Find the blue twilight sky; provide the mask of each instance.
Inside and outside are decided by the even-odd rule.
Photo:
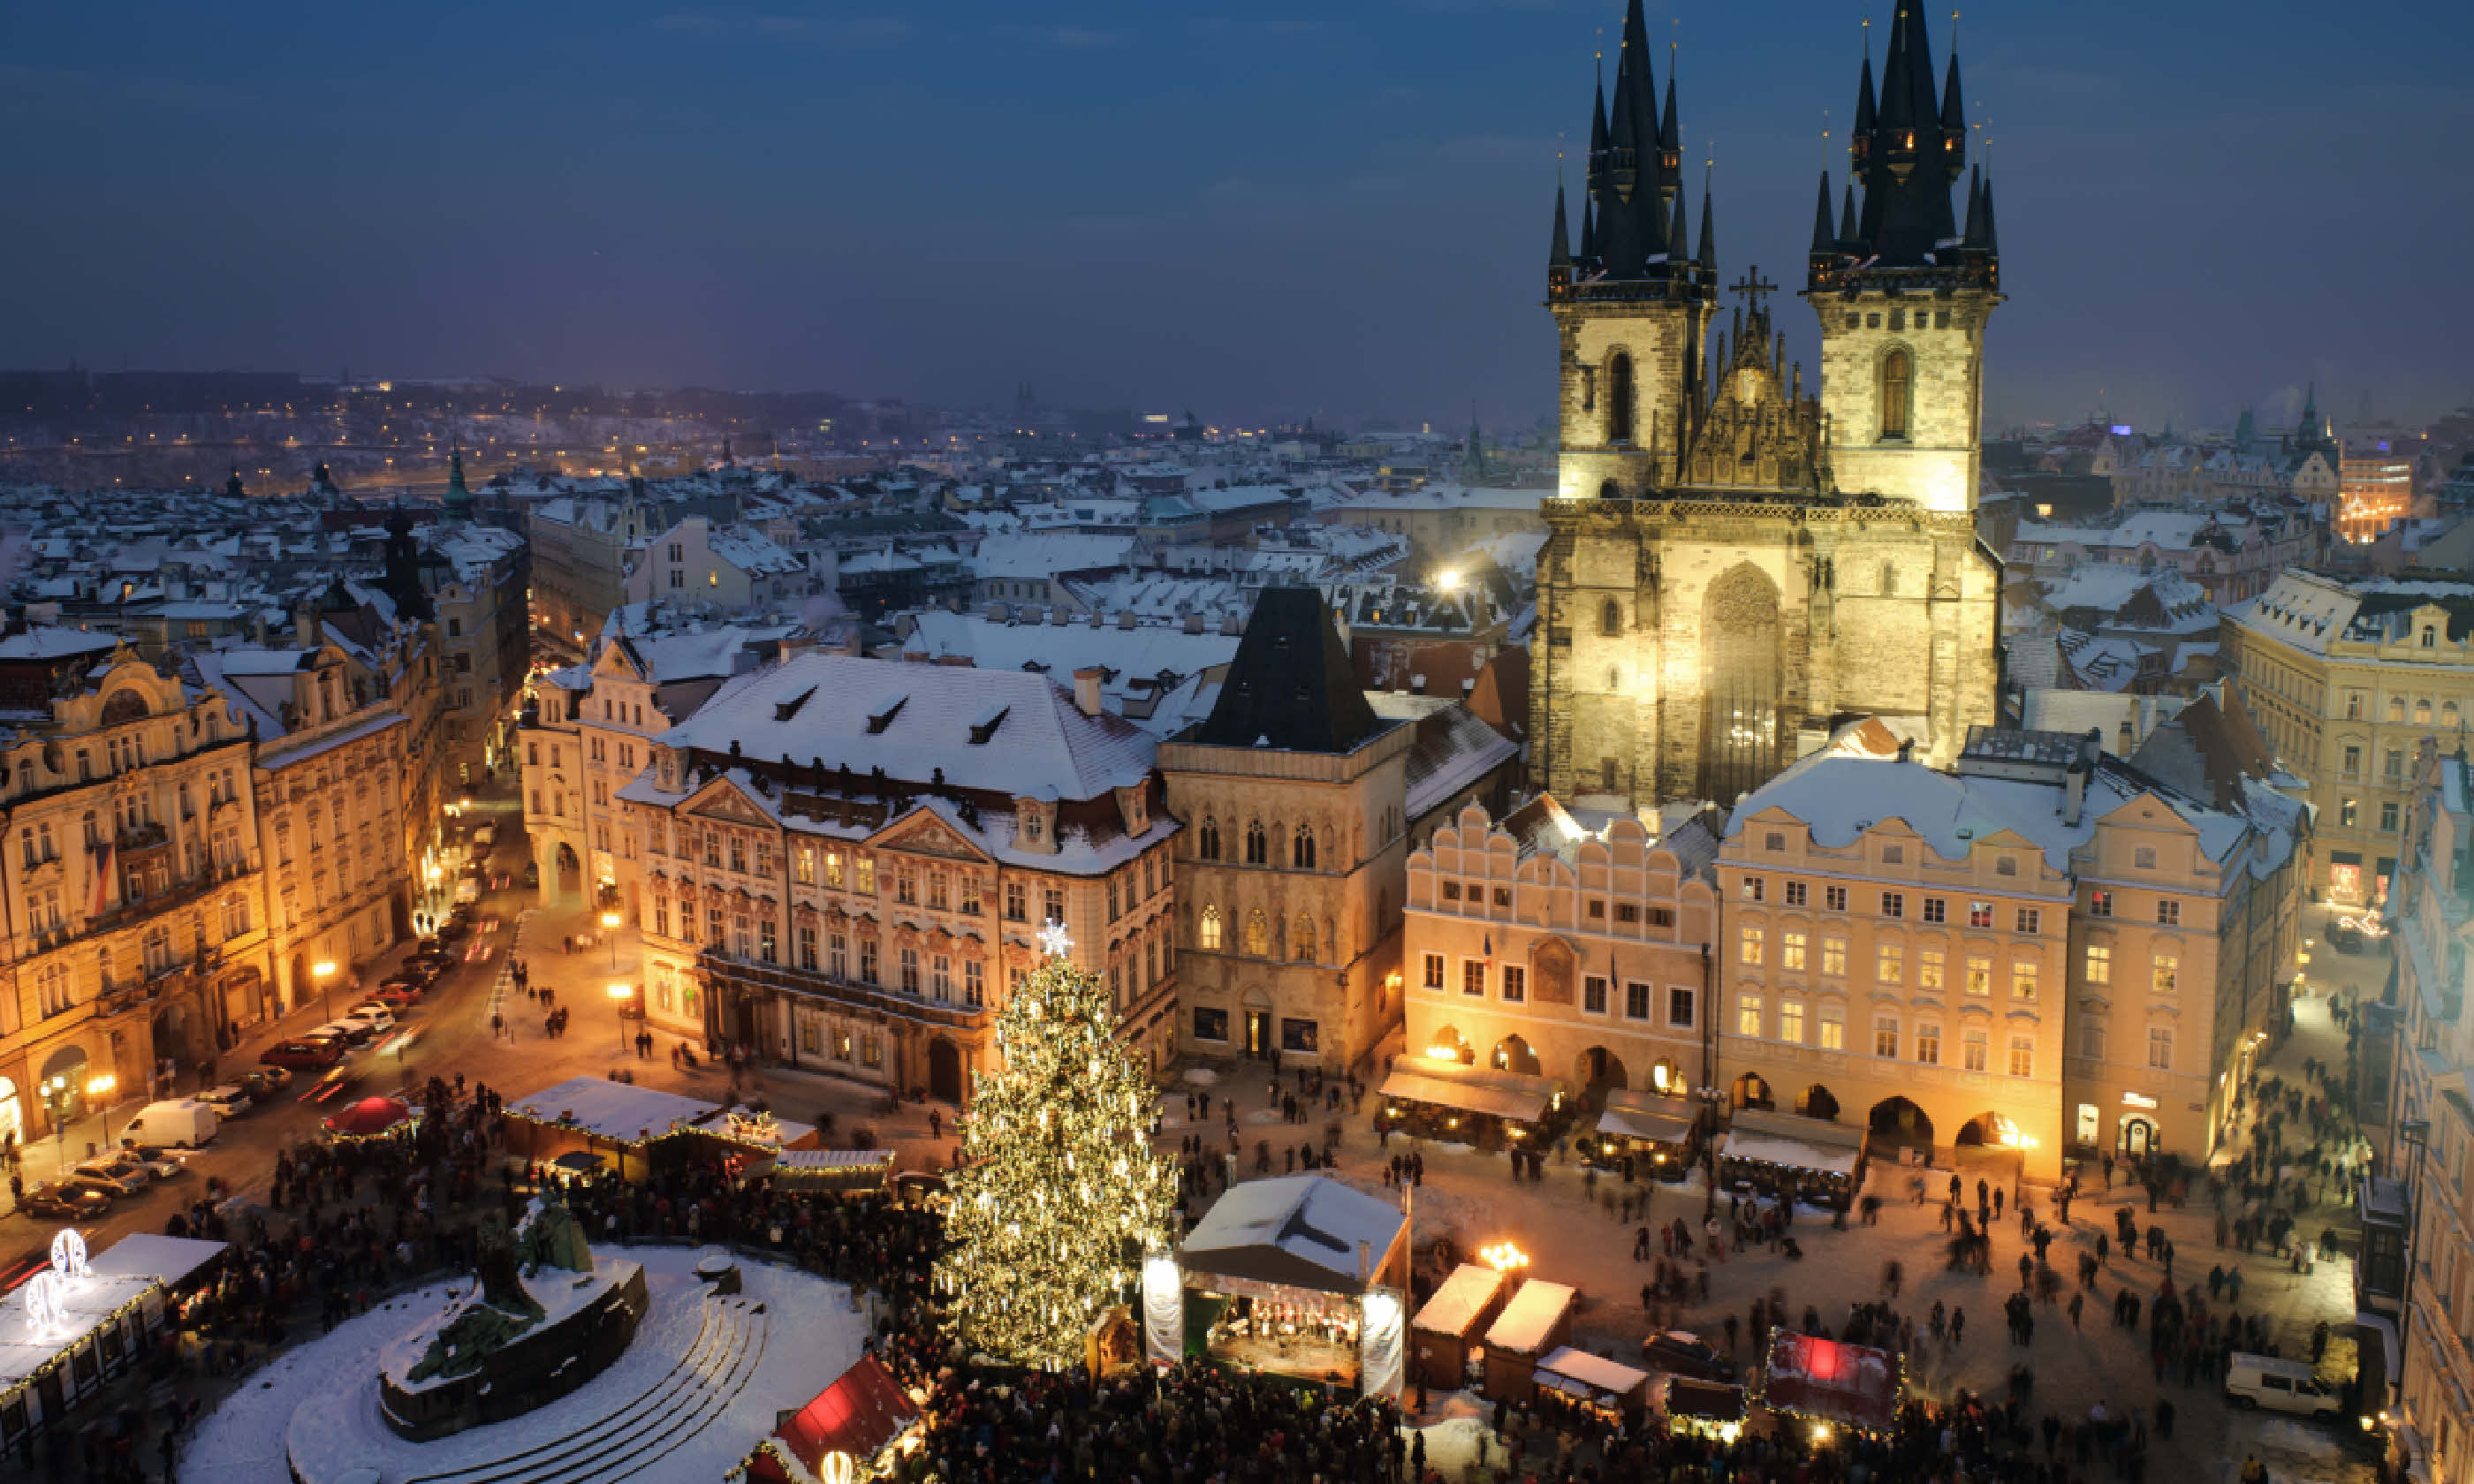
[[[1027,378],[1050,403],[1196,411],[1215,420],[1411,419],[1527,422],[1549,411],[1553,341],[1540,298],[1559,132],[1585,145],[1592,43],[1620,27],[1620,0],[1157,0],[1146,5],[816,0],[450,4],[14,3],[0,13],[0,122],[11,189],[0,242],[0,365],[275,369],[829,390],[953,404],[1006,401]],[[2009,302],[1992,330],[1991,417],[2222,419],[2245,402],[2281,418],[2310,377],[2332,415],[2427,416],[2469,399],[2466,246],[2474,237],[2472,7],[2378,0],[2335,7],[2278,0],[2050,0],[1970,9],[1959,33],[1969,109],[1992,139]],[[1652,34],[1680,36],[1687,157],[1716,152],[1720,266],[1799,281],[1828,108],[1834,178],[1854,97],[1863,0],[1649,6]],[[1790,304],[1791,350],[1810,360],[1810,319]],[[1937,62],[1951,38],[1948,8],[1930,12]]]

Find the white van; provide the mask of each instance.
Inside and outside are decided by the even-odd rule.
[[[485,858],[495,844],[496,836],[496,828],[494,825],[484,825],[475,830],[471,838],[473,851],[477,858]]]
[[[2317,1417],[2333,1416],[2341,1405],[2336,1392],[2316,1378],[2315,1369],[2308,1363],[2238,1352],[2231,1356],[2223,1392],[2234,1405]]]
[[[151,1103],[124,1126],[121,1136],[136,1143],[189,1148],[199,1147],[214,1137],[222,1117],[213,1106],[191,1098]]]

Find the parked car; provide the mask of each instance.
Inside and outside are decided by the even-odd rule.
[[[236,1082],[202,1091],[195,1095],[196,1100],[215,1109],[220,1116],[229,1119],[255,1108],[255,1101],[244,1087]]]
[[[323,1071],[332,1066],[343,1058],[343,1048],[339,1043],[305,1040],[292,1040],[277,1043],[261,1054],[259,1060],[264,1065],[288,1070]]]
[[[281,1065],[264,1065],[243,1074],[238,1080],[255,1096],[263,1099],[288,1087],[293,1079],[293,1071]]]
[[[399,1014],[417,1006],[423,997],[422,992],[417,988],[401,986],[383,986],[369,996],[372,1001]]]
[[[195,1148],[214,1138],[223,1115],[217,1108],[194,1098],[150,1103],[125,1125],[124,1137],[136,1142],[165,1144]]]
[[[452,958],[452,954],[437,937],[423,938],[410,955],[410,959],[430,961],[443,966]]]
[[[72,1177],[108,1185],[122,1195],[141,1194],[153,1185],[154,1177],[133,1161],[125,1161],[114,1156],[102,1156],[79,1161],[70,1168]]]
[[[2308,1363],[2238,1352],[2229,1358],[2223,1393],[2234,1405],[2316,1417],[2335,1416],[2341,1402],[2334,1391],[2316,1379],[2313,1367]]]
[[[2327,933],[2328,942],[2338,952],[2348,955],[2358,955],[2365,951],[2366,938],[2359,929],[2349,925],[2340,924],[2331,927]]]
[[[439,935],[442,941],[450,944],[469,937],[473,930],[470,919],[451,917],[439,928]]]
[[[123,1154],[136,1161],[159,1181],[186,1173],[190,1157],[182,1152],[159,1145],[124,1143]]]
[[[373,1035],[382,1035],[393,1030],[397,1022],[394,1012],[383,1004],[365,1000],[352,1007],[340,1022],[346,1024],[366,1024]]]
[[[110,1195],[77,1183],[46,1182],[28,1189],[21,1207],[29,1215],[46,1219],[75,1221],[94,1220],[109,1214],[112,1200]]]
[[[375,1025],[346,1017],[328,1022],[303,1034],[305,1039],[332,1038],[351,1047],[357,1047],[367,1043],[375,1032]]]
[[[1643,1359],[1655,1370],[1694,1378],[1731,1384],[1734,1379],[1734,1366],[1728,1358],[1691,1333],[1679,1330],[1668,1330],[1647,1337],[1643,1343]]]
[[[540,885],[540,869],[537,862],[527,861],[522,873],[522,884],[527,889],[537,889]]]
[[[146,1182],[140,1177],[133,1189],[123,1182],[82,1175],[73,1172],[54,1182],[63,1189],[72,1192],[83,1191],[102,1196],[108,1201],[144,1189]]]

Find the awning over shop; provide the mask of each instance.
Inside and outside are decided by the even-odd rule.
[[[1597,1126],[1598,1132],[1666,1143],[1681,1144],[1688,1140],[1696,1115],[1690,1105],[1680,1099],[1667,1098],[1654,1093],[1616,1090],[1608,1092],[1605,1108]]]
[[[1508,1072],[1454,1067],[1449,1064],[1428,1061],[1397,1067],[1389,1074],[1379,1089],[1380,1096],[1527,1122],[1541,1120],[1553,1103],[1555,1089],[1551,1079]]]
[[[1720,1152],[1726,1157],[1823,1173],[1852,1175],[1862,1155],[1866,1131],[1831,1121],[1746,1109],[1735,1113]]]

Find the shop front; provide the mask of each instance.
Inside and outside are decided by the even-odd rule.
[[[1496,1069],[1469,1067],[1430,1058],[1402,1058],[1378,1089],[1377,1128],[1398,1135],[1492,1151],[1508,1147],[1536,1148],[1550,1145],[1569,1120],[1571,1107],[1552,1078]]]
[[[1789,1195],[1802,1203],[1846,1209],[1862,1179],[1866,1131],[1828,1120],[1745,1109],[1736,1110],[1719,1147],[1721,1183],[1757,1196],[1773,1199]]]
[[[1612,1171],[1628,1167],[1635,1178],[1680,1183],[1689,1171],[1702,1138],[1701,1108],[1686,1100],[1648,1091],[1610,1089],[1592,1136],[1577,1144],[1588,1162]]]

